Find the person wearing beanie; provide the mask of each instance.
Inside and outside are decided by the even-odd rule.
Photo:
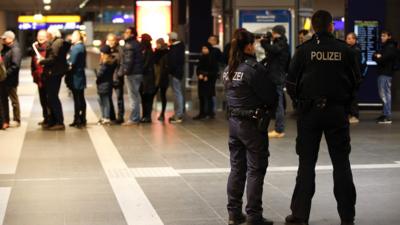
[[[97,91],[99,98],[99,102],[101,113],[102,118],[98,122],[99,125],[111,125],[110,114],[111,110],[110,109],[112,105],[112,94],[113,76],[116,69],[118,65],[118,60],[112,55],[111,46],[105,45],[100,48],[101,55],[100,58],[100,67],[99,71],[96,75],[97,79],[96,78]]]
[[[277,25],[272,28],[272,32],[265,39],[261,41],[262,46],[265,50],[266,57],[263,61],[266,65],[270,74],[274,81],[277,87],[277,91],[279,96],[279,100],[275,115],[275,129],[267,134],[271,138],[281,138],[285,136],[284,129],[285,131],[284,114],[285,114],[284,109],[284,84],[286,75],[288,70],[288,66],[290,61],[290,52],[289,48],[288,41],[285,35],[286,31],[285,27],[281,25]]]

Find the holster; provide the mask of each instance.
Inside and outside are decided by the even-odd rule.
[[[257,124],[257,129],[261,132],[267,132],[268,130],[269,125],[271,117],[270,116],[270,111],[266,109],[262,109],[261,108],[254,110],[234,109],[230,109],[228,112],[229,117],[235,117],[253,120],[256,120]]]

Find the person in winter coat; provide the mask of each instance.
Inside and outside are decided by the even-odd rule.
[[[3,101],[6,101],[7,99],[6,86],[5,88],[6,70],[4,64],[4,62],[0,54],[0,74],[1,72],[0,79],[0,130],[4,130],[8,127],[4,126],[4,124],[5,114],[3,105]]]
[[[31,69],[33,80],[37,85],[38,87],[39,98],[42,109],[43,121],[40,122],[39,125],[46,124],[48,123],[48,115],[47,94],[45,84],[43,78],[43,66],[39,64],[39,56],[34,52],[32,52]],[[33,44],[38,51],[40,55],[41,58],[45,58],[46,56],[47,34],[48,35],[46,30],[40,30],[37,34],[37,40],[38,41]]]
[[[125,30],[124,34],[125,44],[123,48],[123,56],[121,62],[119,76],[125,76],[132,110],[128,121],[122,124],[124,126],[130,126],[138,124],[140,121],[140,106],[141,98],[139,89],[141,84],[143,80],[143,56],[141,46],[137,39],[137,32],[134,27],[130,27]]]
[[[211,118],[211,119],[215,117],[213,100],[213,96],[215,96],[215,87],[214,83],[216,79],[219,69],[218,61],[212,53],[213,47],[208,43],[202,47],[202,54],[197,68],[198,86],[199,107],[200,111],[198,115],[193,118],[194,120],[198,120],[206,118]]]
[[[391,106],[392,102],[391,100],[392,96],[391,93],[392,77],[395,71],[394,70],[395,65],[397,56],[397,43],[394,39],[393,41],[391,32],[387,31],[383,31],[381,34],[382,49],[373,54],[373,60],[377,61],[378,77],[378,87],[379,95],[383,103],[383,115],[377,118],[377,123],[382,124],[392,124],[392,115]]]
[[[156,83],[155,79],[154,60],[154,54],[151,43],[152,39],[149,34],[143,34],[141,37],[141,42],[144,61],[143,72],[143,81],[141,87],[142,109],[142,116],[141,123],[151,123],[152,121],[151,116],[153,107],[154,97],[156,93]]]
[[[50,27],[47,31],[49,36],[49,42],[47,46],[46,53],[46,58],[39,60],[39,64],[44,66],[44,71],[45,85],[47,93],[48,106],[50,114],[48,124],[42,124],[43,128],[49,130],[54,131],[61,130],[65,130],[63,111],[61,102],[59,98],[59,93],[61,85],[62,77],[67,73],[68,69],[68,65],[67,61],[66,56],[70,48],[70,44],[64,41],[61,37],[61,33],[58,29]]]
[[[107,44],[101,48],[100,69],[98,73],[96,74],[97,78],[96,82],[97,86],[97,91],[99,98],[99,103],[102,117],[99,122],[100,125],[111,125],[110,114],[111,110],[110,109],[112,103],[111,101],[113,81],[113,76],[116,69],[118,65],[118,61],[112,54],[111,48]]]
[[[86,87],[86,77],[85,73],[86,61],[86,49],[83,43],[83,37],[80,31],[74,31],[72,35],[71,40],[73,45],[70,52],[70,57],[68,61],[70,68],[70,72],[71,80],[70,87],[73,95],[74,103],[74,119],[70,126],[79,128],[86,125],[86,101],[84,95],[84,90]]]
[[[117,115],[115,115],[114,105],[112,104],[111,103],[110,112],[110,117],[111,121],[114,121],[118,124],[122,124],[124,121],[125,108],[124,99],[124,75],[120,76],[118,72],[121,64],[122,56],[123,51],[121,46],[119,45],[118,40],[116,35],[112,33],[111,33],[107,35],[107,44],[111,49],[112,54],[118,65],[114,73],[113,78],[114,79],[113,86],[114,92],[116,96],[117,100],[117,109],[118,107]],[[111,101],[112,103],[112,98]]]
[[[159,121],[163,122],[165,119],[165,114],[167,103],[167,99],[166,95],[169,84],[168,65],[167,66],[168,60],[168,46],[165,42],[162,38],[156,40],[156,49],[154,54],[155,72],[155,77],[157,89],[159,90],[162,107],[161,112],[158,118]]]
[[[284,85],[286,77],[288,67],[290,60],[290,52],[289,48],[288,41],[285,35],[286,31],[284,26],[278,25],[272,28],[272,33],[268,33],[266,38],[261,41],[262,46],[265,50],[266,54],[265,63],[267,65],[268,71],[271,75],[277,87],[279,98],[279,102],[276,110],[275,117],[275,129],[267,134],[271,138],[281,138],[285,136],[284,129],[285,129],[284,125],[284,103],[285,99],[284,92]]]
[[[178,34],[174,32],[169,33],[170,50],[168,56],[168,69],[171,76],[171,86],[173,90],[175,99],[175,113],[169,120],[170,123],[180,123],[183,121],[184,111],[184,98],[183,94],[182,81],[184,78],[185,49],[184,42],[178,40]]]
[[[16,127],[20,126],[21,118],[19,98],[18,99],[17,89],[19,82],[19,74],[21,63],[22,57],[22,53],[18,43],[16,40],[15,35],[12,31],[6,31],[1,37],[3,44],[3,48],[1,52],[1,55],[3,59],[6,70],[7,78],[6,76],[5,85],[6,96],[7,97],[3,96],[3,103],[4,119],[3,128],[8,128],[10,123],[9,112],[9,105],[8,100],[10,98],[13,109],[13,120],[16,124],[15,125]]]

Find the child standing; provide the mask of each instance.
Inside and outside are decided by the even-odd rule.
[[[99,97],[99,101],[102,117],[98,124],[103,125],[111,125],[110,116],[110,110],[112,102],[111,101],[112,92],[113,76],[115,70],[117,66],[117,60],[112,54],[111,49],[107,44],[100,49],[101,53],[100,64],[100,69],[97,74],[97,78],[96,82],[97,86],[97,90]]]

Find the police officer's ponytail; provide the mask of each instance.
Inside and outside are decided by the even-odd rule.
[[[253,44],[255,40],[255,35],[243,28],[238,28],[234,33],[233,38],[231,42],[231,46],[229,54],[229,63],[228,61],[229,70],[228,75],[230,80],[232,80],[234,76],[234,74],[240,63],[244,61],[245,52],[244,52],[247,45],[252,44]]]

